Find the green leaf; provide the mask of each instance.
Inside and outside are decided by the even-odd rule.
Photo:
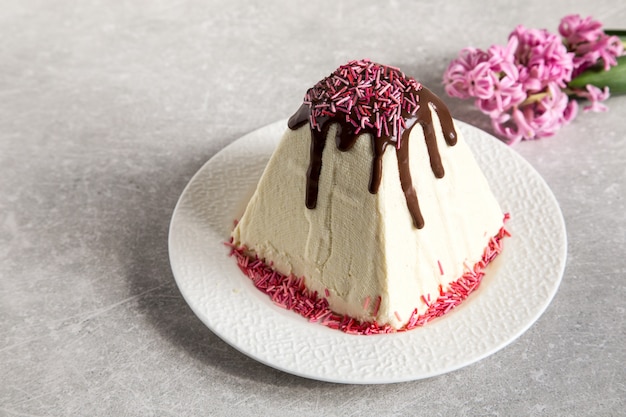
[[[600,88],[603,88],[608,86],[611,94],[621,94],[626,93],[626,55],[617,58],[617,65],[605,71],[603,67],[593,67],[586,70],[574,79],[568,83],[568,87],[575,88],[585,88],[586,84],[591,84]]]
[[[607,29],[609,30],[604,30],[605,33],[610,36],[617,36],[622,40],[626,39],[626,30],[621,30]]]

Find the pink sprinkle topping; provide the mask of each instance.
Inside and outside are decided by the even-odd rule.
[[[429,296],[422,295],[421,299],[428,307],[424,314],[418,315],[416,307],[403,328],[395,329],[388,324],[381,325],[376,322],[361,322],[345,315],[339,315],[330,310],[327,300],[306,288],[303,277],[286,276],[279,273],[256,256],[251,256],[245,246],[236,246],[231,241],[224,244],[232,249],[230,255],[235,257],[239,267],[245,275],[249,277],[255,287],[267,294],[275,305],[296,312],[310,321],[319,323],[333,329],[337,329],[350,334],[367,335],[407,331],[424,325],[430,321],[447,313],[468,297],[479,285],[485,273],[484,269],[502,250],[501,240],[510,234],[503,226],[485,248],[482,258],[471,268],[465,264],[467,269],[459,279],[450,283],[446,292],[440,287],[440,296],[432,303]],[[377,316],[382,300],[381,296],[377,296],[373,314]],[[364,309],[368,308],[370,300],[368,296],[364,303]],[[403,321],[396,310],[394,314],[398,321]],[[505,221],[509,219],[507,214]]]
[[[440,275],[442,275],[443,277],[444,273],[440,260],[439,262],[439,260],[437,261],[440,273]]]
[[[324,121],[339,115],[345,115],[345,121],[356,127],[355,135],[365,128],[375,128],[378,136],[386,135],[397,138],[396,147],[400,146],[400,138],[398,133],[403,131],[406,116],[415,115],[420,106],[417,92],[422,89],[422,85],[412,78],[407,76],[397,68],[374,63],[366,59],[352,61],[342,66],[308,90],[303,100],[310,108],[310,127],[321,132]]]
[[[378,296],[376,302],[373,314],[375,316],[378,314],[382,300],[382,297],[380,296]]]
[[[328,289],[329,288],[325,288],[325,295],[327,298],[330,297],[330,293]]]
[[[370,301],[370,297],[368,296],[367,296],[364,301],[363,308],[363,309],[367,311]]]

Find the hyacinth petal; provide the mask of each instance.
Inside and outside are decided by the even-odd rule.
[[[576,116],[578,111],[578,102],[574,100],[569,100],[569,101],[563,115],[564,120],[568,123],[572,121]]]
[[[524,85],[525,90],[529,91],[533,91],[537,92],[542,90],[542,84],[541,80],[535,77],[530,77],[525,80],[523,85]]]
[[[506,122],[500,121],[496,118],[491,119],[493,130],[499,135],[508,139],[507,143],[510,145],[514,145],[524,139],[518,129],[514,128],[511,124]]]
[[[608,111],[608,107],[594,100],[591,104],[583,107],[583,112],[587,113],[588,112],[604,112]]]
[[[469,86],[468,91],[471,96],[483,99],[487,99],[493,95],[494,84],[497,80],[491,71],[488,62],[482,62],[470,71],[468,73]]]
[[[517,125],[518,130],[520,135],[526,139],[535,139],[535,130],[527,120],[532,118],[533,112],[531,107],[527,106],[523,111],[519,109],[515,109],[512,114],[512,119]]]
[[[489,58],[488,62],[492,71],[496,72],[503,72],[505,76],[511,77],[516,79],[519,75],[515,63],[515,53],[519,44],[517,37],[511,36],[506,46],[504,47],[497,45],[492,45],[487,52]]]
[[[604,87],[604,90],[590,84],[588,84],[584,90],[575,91],[575,94],[579,97],[589,100],[591,104],[584,107],[583,110],[585,112],[603,112],[609,110],[606,106],[599,103],[609,98],[610,95],[608,87]]]

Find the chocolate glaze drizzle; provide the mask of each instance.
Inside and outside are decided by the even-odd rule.
[[[364,133],[370,134],[374,151],[369,186],[370,193],[378,192],[382,176],[382,157],[387,145],[395,145],[401,186],[415,227],[420,229],[425,226],[411,176],[409,160],[409,138],[412,128],[419,124],[423,129],[432,171],[436,178],[442,178],[445,174],[438,148],[430,109],[437,113],[445,141],[450,147],[456,144],[457,136],[449,111],[439,98],[413,79],[405,76],[399,69],[362,60],[350,62],[341,67],[307,91],[302,105],[288,121],[289,128],[295,130],[308,122],[312,133],[309,167],[307,173],[306,196],[306,207],[313,210],[316,206],[319,182],[322,166],[322,157],[329,128],[333,124],[337,124],[336,145],[340,151],[348,151]]]

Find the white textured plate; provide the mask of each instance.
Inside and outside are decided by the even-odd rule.
[[[248,134],[225,148],[206,163],[191,180],[180,197],[170,225],[169,250],[171,265],[178,287],[195,314],[218,336],[243,353],[263,363],[286,372],[314,379],[343,383],[389,383],[425,378],[454,370],[479,360],[506,346],[528,329],[545,310],[556,292],[562,276],[566,255],[566,232],[558,203],[540,175],[515,152],[488,134],[462,122],[456,123],[472,149],[503,209],[513,216],[506,226],[513,236],[504,240],[504,251],[490,266],[480,288],[455,310],[423,327],[405,333],[370,336],[350,335],[309,322],[295,313],[277,307],[242,274],[223,243],[228,240],[234,219],[240,217],[272,152],[286,128],[286,121],[280,121]]]

